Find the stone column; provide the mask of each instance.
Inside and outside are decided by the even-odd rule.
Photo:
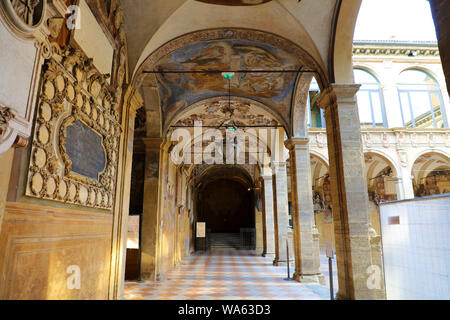
[[[331,180],[333,216],[339,284],[338,299],[375,299],[374,290],[369,289],[367,284],[371,263],[371,249],[368,232],[369,222],[367,183],[364,174],[364,160],[361,137],[360,124],[356,96],[361,85],[349,84],[333,84],[322,92],[318,103],[325,111],[330,165],[329,169]]]
[[[293,224],[294,229],[293,233],[295,261],[295,268],[294,279],[301,282],[318,282],[321,275],[320,268],[320,259],[313,237],[313,229],[315,228],[313,202],[310,160],[309,143],[309,138],[294,138],[284,142],[289,151],[291,184]]]
[[[141,229],[142,238],[141,241],[141,278],[144,280],[158,280],[159,239],[160,233],[159,199],[160,171],[160,163],[165,163],[161,160],[163,156],[161,149],[164,140],[160,138],[145,138],[144,141],[146,149],[143,206]]]
[[[275,242],[274,219],[274,212],[273,189],[272,176],[262,176],[263,182],[263,196],[262,194],[263,203],[263,252],[262,256],[274,259],[275,257]]]
[[[272,182],[273,188],[274,217],[275,251],[275,258],[273,262],[274,266],[287,265],[287,246],[289,223],[288,196],[287,184],[286,163],[284,162],[275,162],[273,165],[273,178]]]

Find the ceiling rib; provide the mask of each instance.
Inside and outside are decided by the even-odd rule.
[[[305,70],[301,69],[297,70],[263,70],[259,69],[253,70],[216,70],[218,69],[212,70],[161,70],[147,71],[143,71],[143,73],[148,74],[177,74],[190,73],[205,74],[215,73],[220,74],[225,72],[234,73],[317,73],[317,70]]]

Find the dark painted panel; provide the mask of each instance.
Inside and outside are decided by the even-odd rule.
[[[72,171],[83,176],[98,180],[98,174],[104,170],[106,163],[106,158],[101,136],[80,121],[76,121],[73,125],[67,127],[66,150],[67,154],[72,162]]]

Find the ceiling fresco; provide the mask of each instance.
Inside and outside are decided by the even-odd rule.
[[[296,63],[296,59],[284,51],[269,45],[243,40],[232,39],[228,40],[215,40],[201,41],[176,50],[160,59],[156,66],[157,71],[182,71],[187,70],[192,71],[215,70],[297,70],[300,66]],[[202,100],[227,94],[229,89],[229,81],[223,79],[220,73],[164,73],[157,75],[157,83],[160,95],[162,113],[165,120],[171,118],[175,112]],[[289,109],[296,78],[296,73],[269,72],[271,73],[237,73],[231,81],[231,95],[239,97],[245,97],[253,99],[273,108],[285,118],[289,119]]]
[[[181,119],[177,119],[175,126],[193,126],[195,121],[201,121],[203,126],[214,127],[218,127],[229,121],[234,121],[235,124],[239,126],[275,126],[280,125],[278,121],[274,119],[270,113],[252,103],[245,101],[233,100],[229,103],[225,99],[217,100],[204,102],[190,108],[187,112],[182,115]]]

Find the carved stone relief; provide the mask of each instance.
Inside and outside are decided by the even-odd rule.
[[[55,56],[46,62],[46,71],[43,76],[38,105],[36,124],[33,139],[26,195],[46,199],[105,209],[112,209],[119,143],[121,129],[118,120],[118,115],[113,106],[115,102],[113,97],[114,90],[106,81],[106,77],[98,72],[92,65],[92,61],[86,57],[81,51],[74,49],[60,50],[55,44]],[[82,175],[80,170],[73,171],[72,164],[75,155],[69,156],[67,148],[67,131],[78,126],[91,134],[86,137],[98,136],[101,143],[100,150],[104,150],[104,156],[99,163],[104,163],[104,167],[98,175],[97,179],[91,175]],[[90,153],[77,156],[85,158],[87,164],[92,163],[90,157],[99,153]],[[91,143],[88,141],[80,141],[76,143]],[[74,150],[89,150],[85,149],[75,148]]]

